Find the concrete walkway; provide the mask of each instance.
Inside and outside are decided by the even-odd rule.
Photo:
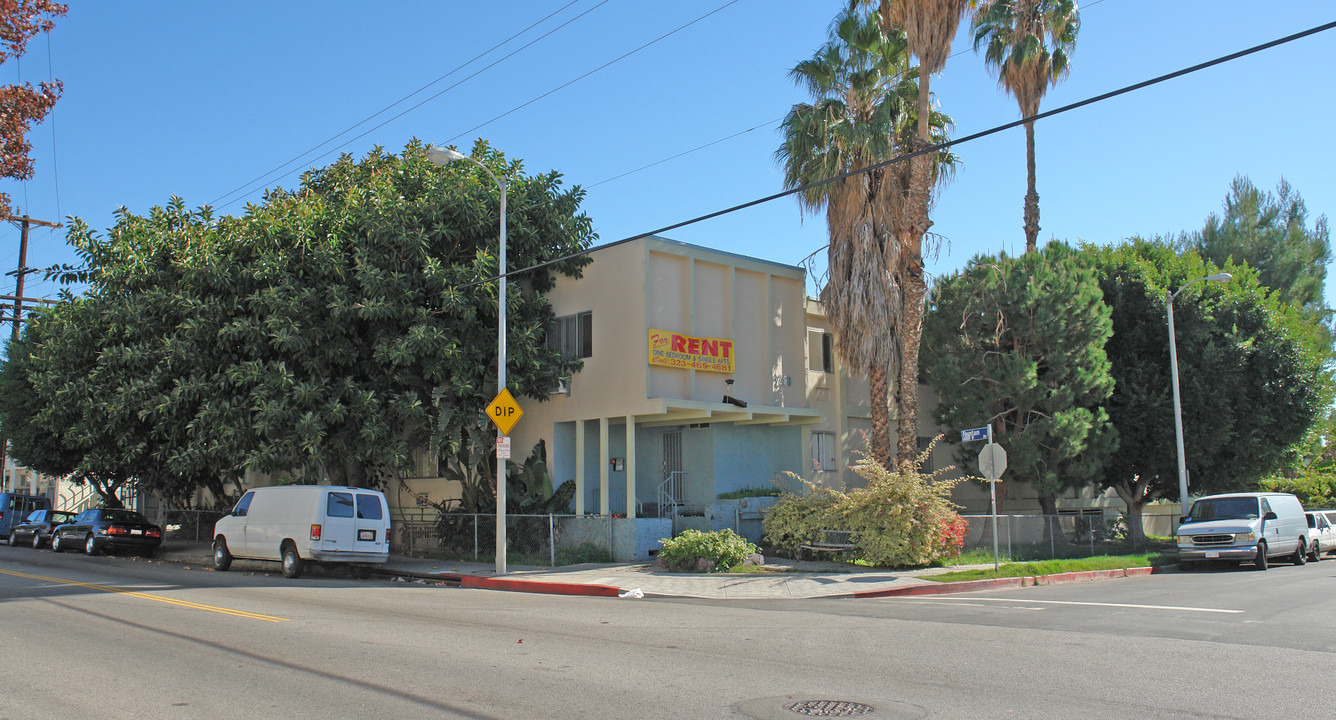
[[[765,566],[768,572],[755,574],[699,573],[672,573],[645,563],[585,564],[553,568],[510,566],[506,575],[498,578],[492,564],[392,556],[386,564],[377,567],[373,573],[405,582],[441,582],[473,588],[555,594],[615,597],[627,595],[721,599],[777,599],[862,598],[952,593],[1110,579],[1151,573],[1151,568],[1073,573],[1057,576],[943,583],[924,578],[955,570],[992,567],[987,565],[899,570],[864,568],[839,563],[774,560]],[[204,543],[168,543],[157,554],[163,560],[211,566],[211,547]],[[277,572],[278,564],[238,561],[237,568]]]

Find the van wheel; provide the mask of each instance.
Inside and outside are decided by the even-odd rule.
[[[1300,538],[1294,552],[1290,558],[1292,563],[1297,566],[1300,566],[1305,564],[1307,560],[1307,551],[1305,539]]]
[[[1321,561],[1322,557],[1322,553],[1320,541],[1314,540],[1310,549],[1309,558],[1308,556],[1309,561],[1315,563]]]
[[[1268,567],[1267,549],[1265,542],[1258,543],[1257,553],[1254,560],[1254,568],[1259,571],[1265,571]]]
[[[12,530],[7,539],[7,544],[11,547],[15,547],[18,543],[16,535]]]
[[[282,549],[282,568],[283,574],[286,578],[295,579],[300,577],[304,566],[304,562],[300,556],[295,546],[289,542],[284,545]]]
[[[214,569],[221,572],[229,569],[233,559],[227,547],[225,539],[221,536],[215,540],[213,547],[213,563]]]

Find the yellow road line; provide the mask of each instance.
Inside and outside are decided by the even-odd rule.
[[[18,572],[0,569],[0,574],[64,584],[162,602],[189,608],[253,619],[275,622],[281,622],[289,619],[267,615],[219,607],[108,586]]]

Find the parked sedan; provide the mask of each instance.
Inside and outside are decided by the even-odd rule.
[[[107,509],[97,508],[83,511],[69,523],[58,526],[52,532],[52,549],[57,552],[80,547],[90,556],[108,550],[130,550],[150,558],[162,542],[162,529],[137,512],[124,509]]]
[[[52,531],[56,526],[71,522],[76,514],[69,512],[44,509],[31,512],[24,518],[22,522],[11,527],[8,544],[14,546],[25,543],[30,545],[34,548],[40,548],[49,540]]]
[[[1311,511],[1305,513],[1308,525],[1309,543],[1309,559],[1315,562],[1319,560],[1326,554],[1336,551],[1336,527],[1330,522],[1326,513]]]

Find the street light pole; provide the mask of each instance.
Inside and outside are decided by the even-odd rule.
[[[507,188],[504,176],[496,176],[482,163],[453,149],[432,146],[426,149],[426,158],[434,164],[440,166],[460,160],[466,160],[478,166],[498,185],[500,191],[499,248],[498,333],[498,394],[506,388],[507,340],[507,280],[506,276],[507,222]],[[496,518],[495,575],[507,574],[507,538],[505,461],[497,457],[496,486]],[[501,439],[505,435],[498,429],[496,438]]]
[[[1213,275],[1195,279],[1183,285],[1176,291],[1166,290],[1166,299],[1171,365],[1171,379],[1173,400],[1180,500],[1180,516],[1186,516],[1189,510],[1188,497],[1187,475],[1181,412],[1181,406],[1177,359],[1176,354],[1176,338],[1174,325],[1173,302],[1180,293],[1189,286],[1201,281],[1224,282],[1232,281],[1232,275],[1228,273],[1219,273]]]

